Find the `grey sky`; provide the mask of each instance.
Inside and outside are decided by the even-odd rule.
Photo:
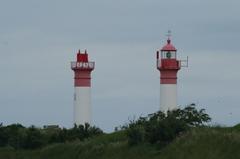
[[[92,96],[93,116],[94,124],[110,132],[114,127],[126,123],[129,117],[143,115],[159,110],[159,73],[155,67],[155,51],[163,46],[166,39],[165,35],[168,29],[172,30],[172,40],[178,51],[178,57],[183,59],[189,56],[190,67],[179,72],[178,87],[178,105],[184,105],[194,102],[207,110],[213,118],[213,123],[231,125],[240,122],[239,92],[240,86],[239,60],[240,40],[240,0],[186,0],[182,1],[176,0],[123,0],[119,1],[113,0],[90,1],[74,0],[69,1],[57,0],[43,0],[39,1],[33,0],[0,0],[0,70],[1,74],[0,91],[0,122],[7,124],[18,122],[28,126],[32,124],[40,126],[47,124],[58,124],[70,128],[72,124],[73,99],[73,73],[70,68],[70,61],[74,60],[78,49],[88,49],[90,59],[96,62],[96,68],[92,75]]]

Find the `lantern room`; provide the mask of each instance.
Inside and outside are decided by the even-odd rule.
[[[171,44],[171,40],[169,39],[168,38],[167,43],[161,50],[161,58],[164,59],[176,59],[177,58],[176,55],[176,51],[177,51],[175,47]]]
[[[179,70],[181,67],[181,61],[177,59],[177,50],[171,43],[170,37],[169,39],[168,37],[167,44],[164,45],[160,51],[161,51],[160,58],[159,55],[159,51],[157,51],[157,67],[158,69],[163,71],[166,70]]]

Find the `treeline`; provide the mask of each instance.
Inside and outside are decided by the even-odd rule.
[[[160,147],[165,146],[171,142],[179,136],[183,135],[187,132],[194,127],[199,127],[210,121],[211,119],[208,114],[206,114],[204,109],[197,110],[194,103],[182,109],[178,109],[170,111],[166,113],[159,111],[155,113],[150,114],[146,117],[141,117],[136,120],[132,120],[126,125],[120,128],[127,136],[129,146],[135,145],[143,143],[148,143],[160,145]],[[77,140],[81,141],[87,138],[103,134],[102,130],[98,128],[93,126],[93,127],[88,124],[76,126],[70,129],[56,127],[52,126],[48,126],[43,128],[38,128],[33,126],[29,127],[25,127],[20,124],[14,124],[6,126],[0,124],[0,147],[4,147],[9,146],[15,149],[33,149],[40,148],[47,145],[55,143],[60,143],[71,142]]]
[[[125,129],[127,133],[129,145],[136,145],[144,142],[147,143],[156,144],[162,147],[173,141],[177,137],[185,133],[194,127],[198,127],[203,126],[212,119],[206,114],[204,109],[198,110],[196,109],[195,104],[192,104],[182,109],[178,109],[170,111],[166,113],[161,112],[161,111],[151,114],[146,117],[141,117],[137,120],[129,121],[131,122],[121,129]]]
[[[2,147],[9,146],[14,148],[15,149],[33,149],[40,148],[49,144],[55,143],[59,143],[70,142],[76,140],[83,140],[87,138],[102,134],[103,132],[102,130],[98,128],[93,126],[93,127],[86,123],[85,125],[74,126],[74,127],[70,129],[55,127],[50,127],[52,126],[42,128],[38,128],[34,126],[29,127],[25,127],[20,124],[14,124],[6,126],[2,124],[0,124],[0,147]]]

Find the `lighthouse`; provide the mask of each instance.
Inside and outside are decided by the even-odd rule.
[[[165,112],[165,113],[169,110],[177,109],[177,74],[178,72],[181,68],[181,61],[177,59],[177,50],[171,42],[170,36],[169,34],[167,41],[167,43],[163,46],[161,50],[156,53],[157,54],[156,59],[157,57],[157,68],[160,72],[160,111]],[[186,61],[185,59],[184,62]]]
[[[88,54],[86,49],[84,53],[81,53],[79,49],[76,57],[76,61],[72,62],[71,63],[71,68],[74,72],[74,124],[79,125],[83,125],[86,123],[91,123],[91,73],[94,69],[95,65],[95,63],[88,60]]]

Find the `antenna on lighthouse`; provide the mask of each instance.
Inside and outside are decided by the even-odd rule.
[[[171,36],[171,30],[168,30],[167,34],[166,35],[168,38],[169,40]]]

